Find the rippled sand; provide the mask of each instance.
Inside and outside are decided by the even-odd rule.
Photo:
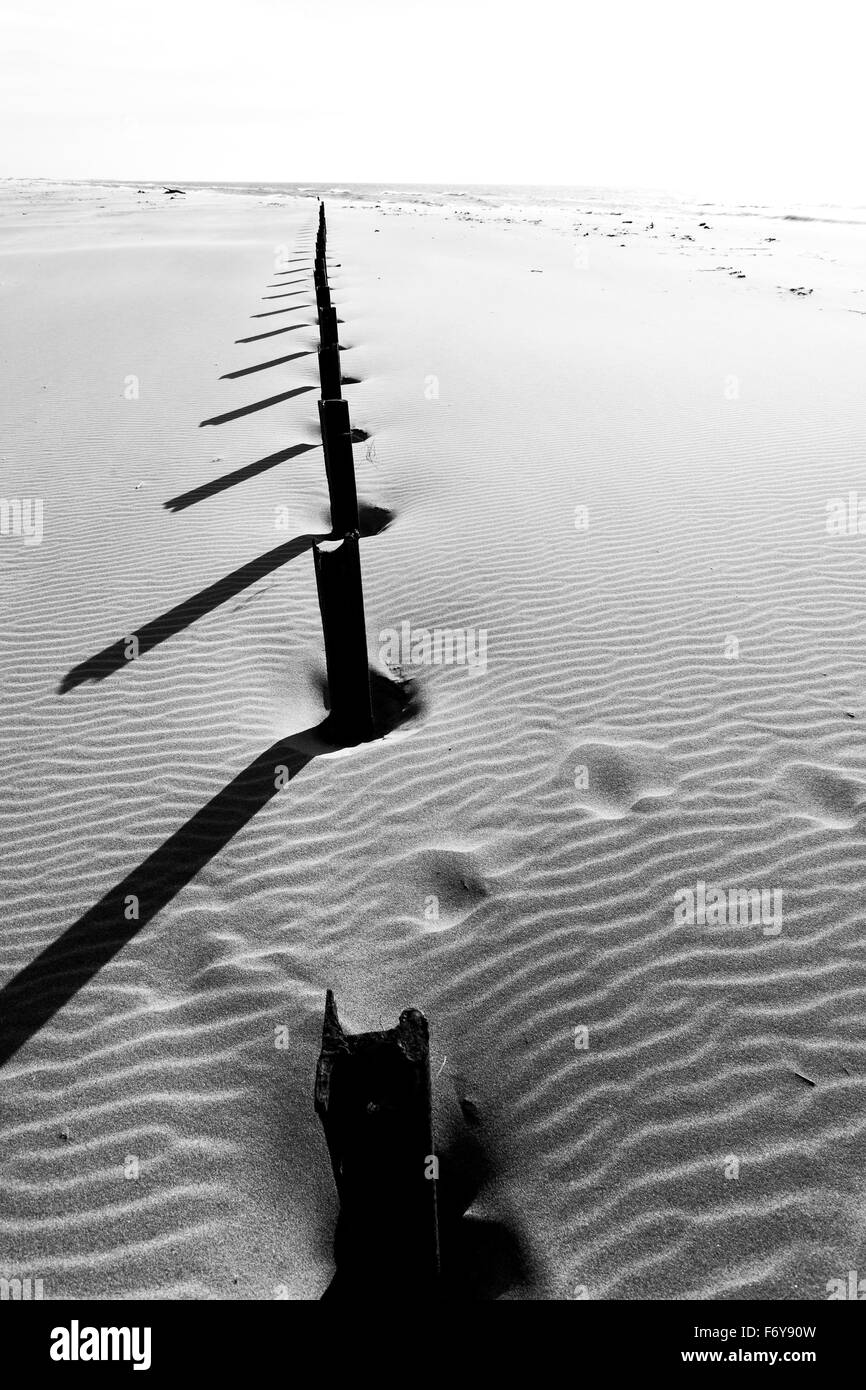
[[[341,320],[360,497],[395,520],[361,542],[371,660],[388,628],[484,630],[487,666],[416,667],[421,712],[393,738],[330,755],[297,738],[323,720],[324,661],[310,542],[330,524],[318,429],[311,249],[316,205],[303,198],[6,184],[0,216],[0,348],[4,386],[0,496],[44,500],[42,544],[0,535],[0,832],[4,921],[0,945],[0,1030],[21,1027],[2,1071],[0,1272],[43,1277],[46,1297],[316,1298],[329,1282],[336,1199],[311,1093],[327,986],[352,1032],[391,1025],[408,1004],[428,1014],[440,1144],[473,1143],[483,1180],[471,1213],[488,1245],[488,1297],[824,1299],[827,1280],[866,1263],[863,1185],[863,844],[866,827],[863,534],[828,535],[827,504],[866,487],[863,401],[866,265],[857,228],[743,217],[617,220],[414,207],[329,203],[330,280]],[[675,923],[675,894],[699,884],[782,891],[782,927]],[[263,794],[268,759],[290,767],[284,790]],[[40,970],[15,979],[55,942]]]

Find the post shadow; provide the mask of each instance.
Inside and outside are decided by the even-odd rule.
[[[59,693],[63,694],[88,681],[98,682],[128,665],[133,658],[127,655],[131,636],[135,637],[137,644],[137,659],[238,594],[261,578],[309,550],[316,540],[327,539],[323,534],[306,533],[284,543],[236,570],[143,626],[128,636],[110,645],[70,670],[59,687]]]
[[[137,659],[262,578],[311,549],[314,543],[333,539],[332,533],[305,533],[276,547],[246,564],[120,640],[110,645],[70,670],[60,684],[58,693],[63,694],[88,681],[98,682],[127,666],[133,658],[127,654],[131,636],[137,640]],[[388,509],[372,505],[359,507],[361,535],[366,537],[378,534],[387,528],[395,518]]]
[[[301,386],[234,410],[212,418],[201,421],[199,427],[214,426],[232,421],[292,399],[313,389],[313,386]]]
[[[312,307],[308,304],[297,306],[291,306],[272,311],[266,311],[254,314],[249,317],[252,319],[262,319],[267,317],[271,317],[297,311],[301,308]]]
[[[306,356],[313,355],[315,349],[308,349],[273,359],[231,372],[223,374],[219,379],[236,379],[270,368],[287,363]]]
[[[174,834],[0,989],[0,1065],[6,1062],[84,987],[292,779],[314,758],[349,746],[329,714],[321,723],[282,739],[263,752]],[[415,713],[417,694],[411,682],[393,682],[373,670],[370,683],[375,695],[376,720],[372,738],[382,737]]]
[[[322,737],[318,729],[309,729],[270,747],[165,842],[0,990],[0,1066],[6,1061],[80,991],[141,930],[278,791],[276,768],[285,767],[284,782],[296,776],[318,751],[331,751],[316,741]],[[134,903],[138,916],[128,921]]]
[[[235,340],[236,345],[255,342],[281,334],[312,326],[307,322],[306,324],[295,324],[287,326]]]
[[[173,512],[179,512],[205,499],[257,475],[293,458],[319,447],[312,444],[299,444],[277,452],[200,486],[165,502],[164,507]]]

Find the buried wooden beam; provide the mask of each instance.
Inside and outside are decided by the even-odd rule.
[[[374,1298],[388,1295],[414,1299],[437,1290],[440,1270],[436,1183],[437,1165],[433,1150],[428,1024],[418,1009],[403,1010],[396,1027],[378,1032],[347,1034],[340,1024],[333,993],[328,989],[315,1087],[315,1107],[324,1129],[340,1203],[334,1246],[336,1276],[325,1297]]]
[[[334,343],[327,346],[321,346],[318,351],[318,359],[321,388],[321,396],[322,400],[341,399],[341,373],[340,352],[338,344]]]
[[[372,738],[374,730],[358,534],[352,532],[338,542],[326,541],[313,544],[313,555],[324,637],[330,709],[329,720],[336,738],[353,744]]]
[[[359,515],[348,403],[342,399],[322,399],[318,404],[325,467],[329,490],[332,530],[334,534],[342,536],[359,530]]]

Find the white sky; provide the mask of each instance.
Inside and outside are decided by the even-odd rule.
[[[715,196],[735,194],[866,203],[862,4],[681,0],[573,0],[459,0],[0,0],[0,176],[173,180],[555,183],[653,186]]]

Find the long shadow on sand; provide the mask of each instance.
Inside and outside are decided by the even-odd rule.
[[[214,426],[230,422],[281,403],[313,390],[313,386],[307,386],[295,387],[287,391],[209,419],[200,422],[200,427]]]
[[[259,756],[166,841],[0,990],[0,1066],[4,1063],[80,991],[274,796],[314,758],[351,745],[326,717],[322,723],[278,741]],[[370,671],[378,737],[411,716],[414,694],[409,684],[396,684]]]
[[[286,314],[292,312],[296,312],[298,309],[312,307],[310,303],[298,306],[288,306],[272,311],[265,311],[250,315],[251,319],[261,319]]]
[[[290,362],[303,357],[313,355],[314,350],[310,349],[290,354],[250,366],[236,371],[223,374],[219,379],[235,379]]]
[[[258,341],[281,334],[312,326],[310,323],[302,323],[271,330],[258,334],[235,340],[236,344],[244,344]]]
[[[179,512],[205,499],[257,475],[293,458],[320,447],[312,444],[300,444],[274,453],[190,491],[167,501],[163,504],[165,508],[173,512]]]
[[[71,669],[60,684],[58,693],[63,694],[88,681],[98,682],[126,666],[220,605],[240,593],[261,578],[293,560],[311,548],[314,542],[332,538],[332,532],[305,533],[282,544],[238,569]],[[393,520],[393,514],[382,507],[364,506],[359,508],[361,515],[361,536],[372,536],[384,530]]]
[[[159,645],[223,603],[229,600],[260,579],[309,550],[314,542],[326,538],[328,533],[309,533],[294,538],[250,562],[138,629],[132,634],[112,644],[70,670],[59,687],[59,693],[63,694],[88,681],[101,681]]]

